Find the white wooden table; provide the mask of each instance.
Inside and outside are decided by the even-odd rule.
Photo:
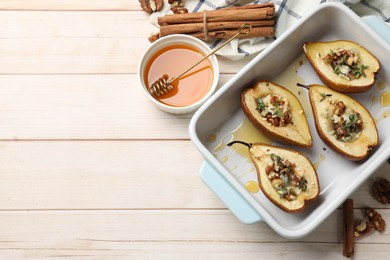
[[[298,240],[288,240],[278,235],[264,223],[246,225],[239,222],[201,181],[199,174],[202,158],[190,141],[187,129],[191,116],[174,116],[158,110],[143,96],[136,73],[141,53],[150,44],[147,39],[150,33],[156,30],[148,21],[148,16],[140,9],[138,1],[118,0],[105,1],[101,0],[0,0],[0,259],[32,258],[113,259],[328,259],[343,259],[341,237],[341,209],[337,210],[309,236]],[[390,259],[390,227],[382,234],[376,233],[356,242],[355,259]],[[390,166],[386,163],[353,195],[356,217],[362,216],[361,209],[368,205],[377,209],[390,224],[390,207],[376,203],[369,191],[374,178],[381,176],[389,177]],[[232,77],[248,60],[233,62],[219,58],[221,69],[221,85]]]

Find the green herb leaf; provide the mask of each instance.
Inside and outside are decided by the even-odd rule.
[[[334,71],[337,75],[341,74],[340,67],[341,66],[337,65],[333,68],[334,70]]]
[[[347,55],[343,55],[342,58],[342,64],[345,64],[346,66],[347,62]]]
[[[273,112],[273,115],[277,115],[275,116],[282,118],[284,116],[283,113],[282,108],[279,106],[277,106]]]
[[[358,117],[356,113],[350,113],[349,116],[349,118],[353,125],[355,125],[358,120]]]
[[[303,177],[301,178],[300,179],[298,183],[299,189],[303,190],[301,191],[306,191],[307,189],[307,180]]]
[[[274,163],[278,164],[281,162],[282,158],[279,156],[273,153],[272,152],[270,156],[272,160],[273,162],[274,160]]]
[[[359,118],[358,114],[354,113],[349,113],[348,118],[350,120],[346,120],[342,123],[341,128],[345,131],[345,135],[343,136],[343,140],[346,141],[352,140],[354,135],[360,131],[356,124],[359,119]]]
[[[370,67],[368,66],[366,66],[362,64],[358,64],[360,65],[352,66],[352,72],[357,80],[360,76],[366,77],[366,75],[364,71],[366,69]]]
[[[257,102],[258,104],[257,109],[261,111],[265,110],[266,106],[262,98],[258,98]]]
[[[320,101],[321,103],[324,99],[325,100],[326,97],[328,97],[332,96],[332,94],[328,94],[323,93],[319,94],[323,97],[322,98]]]

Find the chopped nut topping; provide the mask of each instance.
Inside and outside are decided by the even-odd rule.
[[[348,142],[356,140],[361,132],[363,127],[363,122],[360,117],[360,114],[356,112],[352,109],[350,107],[346,107],[343,101],[338,101],[335,105],[331,106],[333,110],[333,118],[332,116],[333,129],[332,133],[335,135],[336,139],[341,141]]]
[[[331,66],[334,72],[341,77],[348,80],[352,80],[360,78],[361,76],[366,77],[364,70],[369,67],[361,64],[359,59],[358,52],[354,49],[347,50],[342,48],[336,50],[332,50],[322,59]]]
[[[345,111],[346,107],[342,101],[340,101],[336,104],[336,108],[335,113],[337,116],[341,116]]]
[[[285,126],[291,122],[291,116],[289,112],[290,109],[288,103],[287,99],[279,95],[274,94],[270,94],[262,98],[258,98],[257,101],[258,106],[257,109],[261,114],[261,116],[267,120],[271,125],[279,127]]]
[[[267,176],[275,190],[279,193],[281,197],[289,201],[295,200],[301,192],[307,190],[307,180],[296,171],[296,165],[290,162],[289,160],[281,158],[281,157],[275,154],[271,154],[270,157],[272,161],[272,164],[268,164],[265,169]]]

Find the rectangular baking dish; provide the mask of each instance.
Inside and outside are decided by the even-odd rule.
[[[228,82],[223,86],[195,113],[189,125],[190,139],[206,160],[201,170],[202,179],[225,203],[242,222],[249,223],[264,221],[279,234],[287,238],[300,238],[310,233],[354,192],[390,155],[390,119],[385,116],[390,114],[390,107],[383,107],[378,100],[382,92],[390,90],[390,45],[375,31],[388,33],[388,27],[369,19],[365,22],[348,8],[341,4],[333,3],[326,3],[309,13],[251,61]],[[257,181],[256,172],[251,161],[234,152],[226,143],[233,140],[233,133],[246,119],[241,109],[240,103],[241,91],[261,80],[270,80],[289,88],[294,88],[297,80],[305,84],[322,83],[316,75],[303,53],[302,44],[307,41],[327,41],[340,39],[349,40],[362,44],[380,60],[381,68],[375,85],[369,92],[351,95],[366,107],[377,122],[380,143],[368,159],[360,162],[352,162],[334,153],[319,137],[315,128],[313,117],[307,116],[314,144],[311,149],[302,149],[277,143],[273,144],[291,148],[304,153],[317,167],[321,190],[319,198],[301,213],[288,214],[284,212],[270,202],[261,191],[252,194],[244,186],[249,181]],[[306,90],[302,89],[299,98],[301,102],[308,99]],[[306,115],[312,113],[304,106]],[[297,75],[291,76],[291,69]]]

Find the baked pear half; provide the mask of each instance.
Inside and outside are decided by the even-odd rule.
[[[256,168],[259,186],[268,199],[274,204],[284,211],[291,213],[299,212],[306,208],[309,204],[319,196],[320,189],[318,177],[315,169],[309,159],[299,152],[285,148],[259,143],[247,143],[240,141],[233,141],[227,145],[239,144],[246,145],[249,149],[250,156]]]
[[[305,114],[301,104],[294,94],[284,87],[268,81],[259,81],[254,87],[246,89],[242,92],[241,100],[241,104],[243,111],[247,117],[256,127],[260,131],[273,140],[293,145],[304,147],[312,147],[313,143],[312,138]]]
[[[378,134],[375,122],[368,110],[355,99],[345,94],[333,90],[325,86],[319,85],[308,85],[310,101],[313,111],[317,131],[322,140],[330,146],[335,151],[349,159],[354,160],[361,160],[367,157],[372,148],[378,145]]]
[[[362,46],[354,42],[345,40],[337,40],[339,41],[323,42],[307,42],[303,44],[303,50],[314,69],[321,80],[325,85],[337,91],[345,93],[358,93],[367,91],[375,84],[376,76],[380,69],[380,64],[375,56]]]

